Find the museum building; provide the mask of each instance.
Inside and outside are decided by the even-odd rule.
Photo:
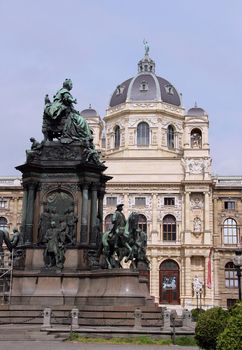
[[[147,233],[147,252],[150,262],[149,282],[151,294],[159,304],[170,307],[195,308],[198,302],[195,290],[195,281],[200,282],[199,303],[203,308],[219,305],[226,307],[232,305],[238,297],[238,282],[233,261],[234,252],[241,241],[240,229],[242,224],[242,176],[212,176],[210,151],[208,137],[209,120],[206,111],[196,106],[187,110],[182,106],[181,97],[175,87],[168,81],[156,74],[155,63],[146,51],[144,58],[138,62],[138,71],[136,75],[119,84],[113,93],[105,116],[103,120],[91,106],[81,112],[88,122],[93,132],[95,146],[101,150],[103,159],[107,167],[106,174],[113,177],[108,183],[104,200],[104,229],[108,230],[112,225],[111,220],[117,204],[124,204],[124,213],[127,218],[134,211],[139,213],[139,227]],[[7,227],[11,230],[15,226],[20,226],[21,218],[22,192],[20,178],[2,177],[0,181],[0,227]]]

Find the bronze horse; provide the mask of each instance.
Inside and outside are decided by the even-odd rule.
[[[102,253],[105,259],[108,269],[117,268],[121,268],[121,262],[125,257],[125,262],[131,261],[131,268],[137,268],[138,261],[142,261],[148,264],[148,260],[146,256],[146,243],[147,245],[146,233],[140,230],[138,226],[138,222],[139,214],[133,211],[129,216],[125,227],[120,229],[120,235],[119,233],[117,248],[115,248],[114,241],[114,237],[111,233],[111,231],[107,231],[103,234],[102,239]]]

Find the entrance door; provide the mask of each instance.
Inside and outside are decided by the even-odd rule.
[[[174,261],[169,259],[170,260],[165,260],[160,266],[160,276],[159,280],[160,286],[160,303],[163,304],[179,304],[180,302],[179,287],[179,268],[178,264]]]

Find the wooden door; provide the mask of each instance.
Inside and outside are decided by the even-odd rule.
[[[179,267],[175,261],[171,260],[165,260],[160,266],[160,276],[159,280],[160,286],[160,303],[163,304],[171,304],[175,305],[180,303],[179,282]]]

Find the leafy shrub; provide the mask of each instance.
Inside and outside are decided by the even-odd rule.
[[[224,310],[220,307],[215,307],[206,311],[199,316],[195,330],[195,338],[199,346],[204,349],[208,350],[212,350],[216,348],[216,343],[218,335],[224,330],[227,324],[228,316],[228,311]]]
[[[242,304],[236,304],[231,310],[227,325],[223,332],[218,336],[216,350],[242,350]]]
[[[197,322],[198,318],[201,313],[205,312],[205,311],[204,309],[196,308],[194,309],[192,309],[191,312],[192,316],[192,320],[195,322]]]

